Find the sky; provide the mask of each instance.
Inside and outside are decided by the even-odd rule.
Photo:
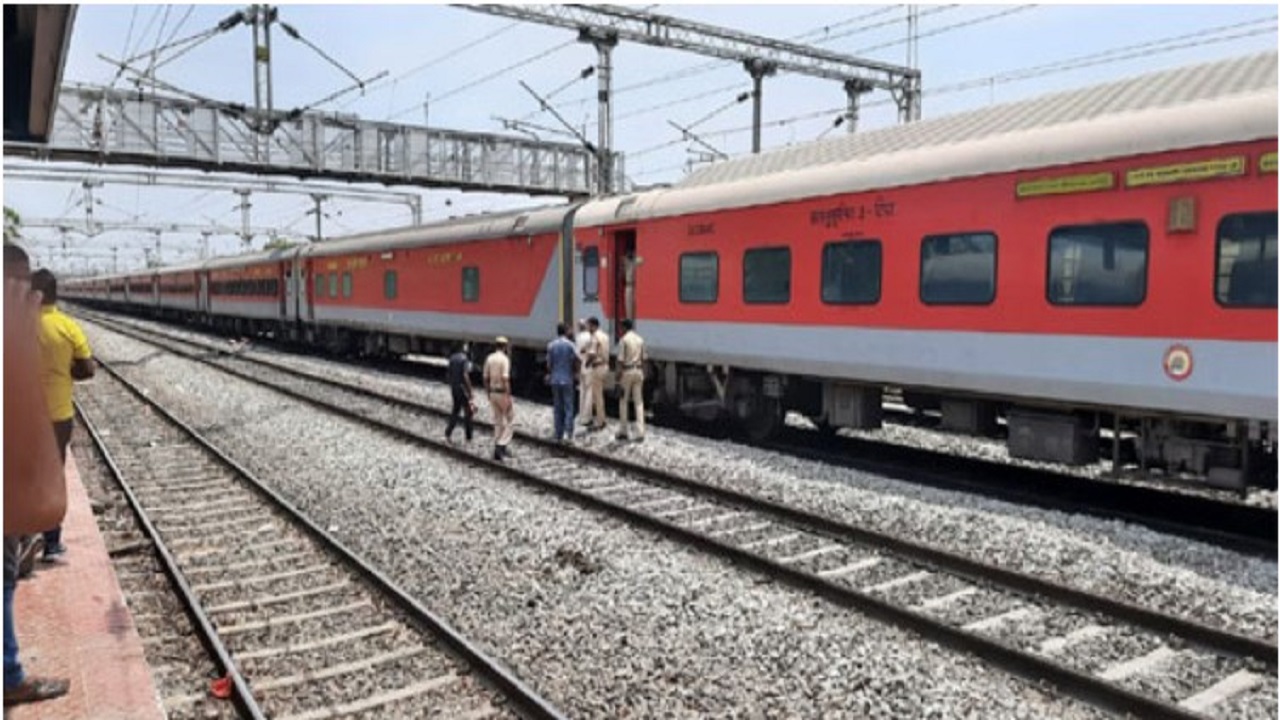
[[[521,80],[550,99],[567,120],[594,142],[597,80],[579,76],[596,62],[596,51],[567,30],[530,24],[442,5],[280,5],[278,18],[361,79],[387,70],[388,78],[322,105],[319,109],[458,130],[504,133],[502,119],[516,119],[550,128],[561,127],[518,85]],[[960,5],[918,5],[918,67],[922,74],[924,119],[1215,59],[1277,49],[1276,5]],[[624,153],[627,178],[639,185],[679,182],[699,155],[669,122],[693,128],[703,140],[729,156],[750,152],[751,103],[734,101],[752,85],[741,65],[681,51],[623,43],[613,53],[615,148]],[[907,65],[907,5],[839,4],[820,5],[683,4],[631,6],[775,38],[794,39],[871,60]],[[63,78],[65,83],[134,87],[101,57],[133,56],[212,27],[243,5],[82,5],[78,12]],[[240,198],[230,189],[162,188],[108,182],[94,192],[94,218],[136,225],[183,224],[240,227]],[[366,185],[365,189],[394,191],[384,201],[330,200],[323,205],[325,238],[410,223],[403,193],[421,194],[425,220],[546,203],[548,198]],[[846,102],[840,83],[781,73],[764,81],[762,143],[765,151],[846,131],[832,126]],[[252,30],[242,26],[215,36],[156,72],[162,81],[207,97],[253,104]],[[139,267],[158,236],[144,231],[112,231],[90,237],[46,227],[27,227],[24,237],[39,262],[64,273]],[[273,35],[273,81],[277,109],[308,105],[350,85],[350,79],[312,49],[277,30]],[[4,177],[3,201],[27,218],[85,221],[84,174],[59,183]],[[251,224],[296,239],[314,233],[313,202],[306,194],[252,193]],[[166,263],[194,260],[202,237],[196,232],[163,232],[159,257]],[[886,92],[865,95],[859,130],[896,124],[896,108]],[[238,236],[214,233],[208,244],[212,255],[246,251]],[[259,248],[269,238],[259,234],[251,245]],[[545,140],[565,139],[534,129]]]

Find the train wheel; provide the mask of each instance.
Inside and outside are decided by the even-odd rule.
[[[755,395],[747,401],[747,411],[744,416],[739,418],[738,425],[745,436],[752,442],[762,442],[768,440],[780,431],[784,423],[784,413],[779,402],[776,399]]]

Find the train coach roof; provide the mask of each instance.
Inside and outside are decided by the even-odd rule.
[[[453,219],[441,222],[361,234],[323,242],[304,247],[301,254],[305,256],[319,257],[356,252],[388,250],[406,246],[415,247],[454,242],[560,232],[565,216],[574,206],[566,204],[555,206],[518,210]]]
[[[241,255],[217,257],[193,266],[166,268],[167,272],[180,272],[200,269],[211,270],[217,270],[247,266],[263,263],[276,262],[292,258],[297,252],[297,247],[289,247]]]
[[[795,146],[719,163],[695,172],[672,188],[592,202],[579,213],[578,224],[590,226],[848,192],[1101,159],[1109,157],[1276,136],[1277,106],[1277,52],[1260,54],[1144,75],[1134,78],[958,114]]]
[[[689,188],[864,158],[875,155],[980,138],[1095,118],[1100,116],[1177,105],[1268,89],[1274,90],[1277,83],[1277,53],[1263,54],[1165,71],[1101,85],[895,127],[846,136],[712,165],[693,174],[676,187]]]

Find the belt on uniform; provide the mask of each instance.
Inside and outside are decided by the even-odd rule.
[[[623,366],[626,369],[637,369],[641,367],[641,363],[637,362],[638,363],[624,363]]]

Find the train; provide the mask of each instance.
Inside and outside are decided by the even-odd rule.
[[[668,186],[523,210],[463,217],[261,253],[68,281],[62,294],[73,300],[366,356],[438,355],[465,340],[479,358],[499,334],[512,340],[514,375],[532,382],[540,376],[542,353],[557,324],[594,316],[617,338],[622,318],[631,318],[649,346],[646,392],[655,411],[731,425],[753,439],[768,438],[798,412],[824,430],[880,428],[887,394],[958,432],[1004,439],[1012,457],[1083,465],[1124,447],[1139,468],[1235,488],[1274,480],[1277,415],[1277,54],[1272,52],[1170,70],[924,121],[802,144],[709,165]]]

